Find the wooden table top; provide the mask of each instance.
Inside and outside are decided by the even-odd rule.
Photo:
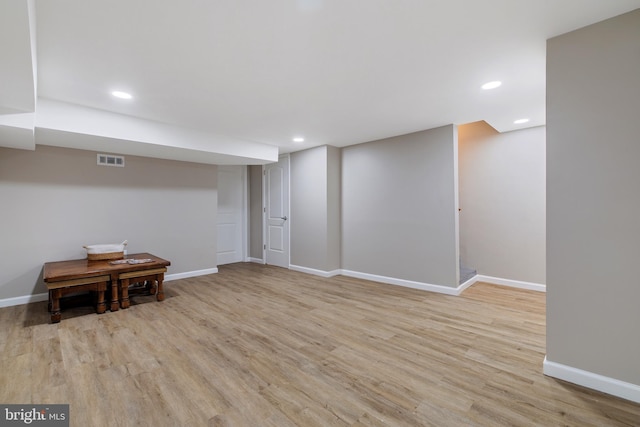
[[[170,262],[149,253],[138,253],[124,256],[124,259],[152,259],[152,262],[136,264],[110,264],[110,262],[116,260],[101,260],[91,261],[87,259],[81,259],[65,261],[51,262],[45,262],[43,276],[45,282],[52,282],[87,277],[91,275],[110,274],[119,274],[124,272],[144,270],[169,266]]]

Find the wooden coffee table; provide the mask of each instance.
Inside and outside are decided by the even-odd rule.
[[[60,303],[60,297],[73,292],[90,290],[98,293],[97,313],[103,313],[106,309],[104,296],[105,290],[110,288],[111,292],[110,311],[117,311],[120,305],[119,294],[119,289],[122,285],[121,280],[126,283],[143,280],[154,280],[158,283],[156,293],[158,301],[162,301],[164,297],[163,286],[164,273],[171,262],[148,253],[139,253],[125,256],[124,260],[137,260],[150,259],[150,262],[135,264],[111,264],[110,262],[116,260],[105,260],[91,261],[86,259],[52,262],[44,263],[44,280],[49,290],[49,307],[52,323],[57,323],[61,320]],[[123,308],[129,307],[128,295],[124,289],[122,293],[126,296],[126,302],[123,300]]]

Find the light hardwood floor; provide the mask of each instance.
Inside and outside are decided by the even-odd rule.
[[[545,348],[545,294],[476,283],[459,298],[343,277],[326,279],[259,264],[222,265],[218,274],[166,283],[166,301],[158,303],[151,297],[133,297],[131,309],[97,315],[88,307],[63,311],[60,324],[50,324],[45,302],[0,309],[0,344],[1,348],[0,397],[1,403],[70,403],[71,426],[536,426],[640,426],[640,405],[558,381],[541,374]]]

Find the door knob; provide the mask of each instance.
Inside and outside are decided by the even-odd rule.
[[[287,216],[282,216],[284,217],[281,217],[279,218],[286,221],[288,219]]]

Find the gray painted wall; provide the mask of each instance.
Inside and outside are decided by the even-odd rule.
[[[457,147],[457,131],[454,125],[344,148],[342,162],[342,236],[343,268],[347,270],[455,288],[458,284]]]
[[[18,297],[46,292],[41,273],[44,262],[87,257],[84,244],[116,243],[128,239],[128,253],[149,252],[170,260],[169,274],[216,268],[217,166],[126,156],[125,168],[96,166],[96,152],[39,146],[35,151],[29,151],[0,148],[0,198],[2,205],[0,212],[0,261],[0,299]]]
[[[640,169],[637,164],[640,157],[640,10],[626,14],[549,40],[547,59],[547,358],[551,361],[640,385],[640,342],[638,330],[640,323],[640,282],[637,268],[640,252],[638,241],[640,234]]]
[[[546,283],[546,137],[544,126],[500,134],[484,121],[458,126],[459,159],[460,247],[461,258],[464,265],[477,270],[478,274],[513,280],[542,284]]]
[[[291,159],[291,264],[327,272],[340,269],[340,150],[334,147],[322,146],[293,153]]]

